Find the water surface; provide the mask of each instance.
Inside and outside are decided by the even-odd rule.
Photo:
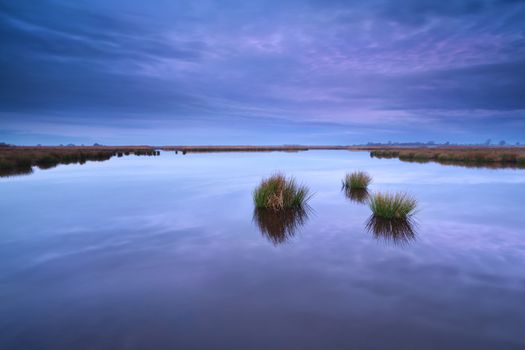
[[[163,151],[159,157],[126,157],[77,165],[64,165],[48,170],[35,170],[32,175],[0,179],[0,349],[350,349],[523,349],[525,345],[525,204],[525,171],[517,169],[481,169],[401,162],[396,159],[371,159],[366,152],[328,151],[303,152],[179,154]],[[341,191],[341,180],[347,171],[366,170],[375,178],[369,192],[406,190],[420,201],[413,233],[401,240],[370,230],[368,206]],[[314,194],[307,213],[272,219],[254,212],[251,195],[260,179],[280,170],[309,185]]]

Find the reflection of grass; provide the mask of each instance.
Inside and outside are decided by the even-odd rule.
[[[281,174],[276,174],[263,180],[255,190],[253,195],[254,203],[257,208],[267,208],[275,210],[278,210],[294,208],[300,208],[306,205],[311,196],[309,189],[303,185],[298,185],[293,178],[287,178]]]
[[[391,241],[395,244],[406,244],[415,239],[415,232],[414,228],[415,224],[410,218],[386,219],[380,218],[373,215],[368,219],[366,226],[368,231],[374,234],[375,238],[379,239],[381,238],[387,241]]]
[[[369,196],[369,192],[365,189],[358,189],[344,188],[345,194],[348,199],[357,203],[366,203],[367,200]]]
[[[405,193],[397,193],[393,194],[387,193],[386,194],[380,193],[376,193],[370,197],[369,204],[374,216],[378,218],[387,219],[406,219],[412,215],[417,205],[417,201],[412,197]]]
[[[362,171],[357,171],[350,174],[346,174],[346,175],[343,181],[343,185],[345,189],[366,189],[372,180],[371,176],[367,173]]]
[[[27,175],[32,174],[33,170],[31,166],[27,166],[29,167],[10,167],[6,169],[1,169],[0,167],[0,177],[10,177],[22,175]]]
[[[310,209],[307,205],[304,207],[283,209],[281,210],[277,210],[265,208],[255,208],[253,218],[263,235],[276,245],[284,242],[288,239],[294,236],[298,228],[306,223]]]

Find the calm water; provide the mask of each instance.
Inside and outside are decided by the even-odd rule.
[[[368,152],[312,151],[298,153],[248,153],[186,154],[162,153],[160,157],[128,157],[35,171],[32,175],[0,179],[0,349],[348,349],[525,349],[525,170],[474,169],[369,158]],[[345,172],[358,169],[366,170],[375,178],[370,190],[404,190],[414,195],[419,201],[415,234],[396,239],[370,231],[365,227],[370,213],[367,205],[348,199],[339,187]],[[251,194],[261,178],[280,170],[309,185],[316,194],[310,202],[312,210],[298,219],[290,218],[283,235],[278,234],[283,228],[254,215]]]

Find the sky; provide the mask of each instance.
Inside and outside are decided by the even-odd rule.
[[[0,0],[0,141],[18,144],[148,144],[152,145],[269,144],[356,144],[370,142],[434,142],[480,143],[487,140],[525,143],[525,0],[384,0],[354,1],[332,0],[275,1],[243,0],[204,1],[134,0]]]

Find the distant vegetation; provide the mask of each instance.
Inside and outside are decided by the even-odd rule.
[[[311,150],[328,150],[369,151],[372,157],[383,158],[398,158],[404,161],[417,162],[425,162],[434,161],[446,165],[450,164],[471,167],[486,167],[497,168],[502,167],[525,168],[525,147],[493,147],[488,144],[484,146],[452,146],[436,145],[429,143],[420,147],[414,147],[377,145],[373,144],[366,146],[306,146],[294,145],[272,146],[166,146],[162,147],[142,146],[103,146],[97,143],[93,146],[76,146],[72,144],[65,146],[16,146],[0,142],[0,176],[6,176],[31,173],[34,166],[44,169],[50,168],[60,164],[78,163],[82,164],[87,161],[104,161],[114,156],[123,157],[131,154],[140,155],[156,155],[160,153],[156,149],[186,153],[191,152],[256,152],[279,151],[291,152]],[[349,185],[352,189],[352,178],[348,178]]]
[[[277,151],[292,152],[305,151],[309,150],[309,146],[302,146],[288,145],[286,146],[168,146],[162,147],[163,150],[170,151],[182,152],[183,154],[190,153],[199,153],[232,152],[268,152]]]
[[[365,190],[372,181],[372,177],[367,173],[363,171],[357,171],[346,175],[343,181],[343,188],[348,189]]]
[[[412,216],[417,205],[417,200],[406,193],[397,193],[393,194],[387,193],[376,193],[369,197],[369,205],[374,217],[388,220],[399,219],[406,219]]]
[[[263,180],[253,193],[253,198],[256,208],[265,208],[275,210],[279,210],[304,207],[312,196],[308,187],[302,185],[298,185],[293,178],[287,178],[282,174],[276,174]]]
[[[426,162],[433,161],[441,164],[448,165],[483,166],[492,167],[525,167],[525,149],[514,147],[512,148],[446,148],[424,149],[390,149],[374,150],[370,152],[371,157],[382,158],[399,158],[400,160],[412,162]]]
[[[43,169],[47,169],[52,168],[60,164],[70,164],[74,163],[83,164],[87,161],[104,161],[109,159],[114,156],[120,156],[123,154],[147,155],[151,156],[160,154],[160,152],[148,147],[80,147],[16,147],[11,146],[0,148],[0,176],[9,176],[26,174],[30,174],[34,166]]]

